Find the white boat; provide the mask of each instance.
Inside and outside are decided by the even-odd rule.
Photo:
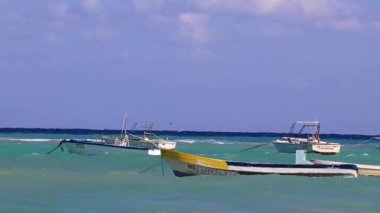
[[[149,122],[145,123],[145,129],[144,134],[142,137],[127,132],[126,127],[126,118],[124,118],[124,122],[123,126],[125,126],[124,133],[124,140],[129,142],[130,143],[137,145],[139,144],[139,142],[151,144],[155,144],[158,148],[163,149],[175,149],[177,142],[168,140],[167,138],[165,139],[162,138],[153,133],[152,128],[153,130],[153,122]],[[134,127],[131,129],[135,129],[137,123],[135,123]]]
[[[109,144],[113,144],[122,146],[135,147],[154,149],[158,148],[159,149],[175,149],[176,145],[176,141],[171,141],[164,139],[160,138],[154,134],[152,133],[148,134],[151,136],[155,135],[155,138],[149,137],[148,138],[147,133],[144,133],[144,136],[138,136],[130,133],[126,133],[121,137],[102,137],[105,143]]]
[[[151,150],[158,149],[175,149],[176,145],[176,141],[170,141],[167,139],[162,139],[152,132],[153,126],[153,122],[145,123],[145,130],[143,136],[135,135],[127,131],[127,126],[126,113],[123,122],[122,132],[120,137],[108,137],[106,136],[102,137],[105,143],[110,144],[115,144],[113,145],[128,147],[143,148]],[[136,122],[132,128],[133,132],[137,124]]]
[[[305,150],[308,152],[313,152],[323,154],[336,154],[340,152],[340,147],[341,147],[339,143],[332,143],[319,140],[321,139],[319,134],[320,130],[320,122],[316,121],[297,121],[293,123],[290,129],[289,136],[278,139],[272,143],[279,152],[288,153],[294,153],[298,150]],[[311,133],[305,134],[304,131],[307,127],[313,131]]]
[[[305,154],[305,150],[298,150],[296,156],[296,164],[275,164],[267,163],[245,162],[237,162],[211,158],[180,152],[173,150],[161,150],[161,155],[165,162],[169,164],[175,176],[179,177],[201,175],[219,175],[223,176],[240,175],[264,175],[269,174],[292,175],[317,177],[336,176],[353,177],[357,177],[357,166],[351,164],[333,165],[316,165],[306,160]]]
[[[176,148],[176,143],[175,141],[171,141],[166,138],[167,139],[164,139],[158,136],[151,131],[151,129],[147,131],[144,131],[144,135],[142,139],[143,141],[152,143],[156,145],[161,149],[166,149],[171,150]],[[133,135],[131,133],[130,136],[132,136]],[[133,136],[136,137],[134,134]]]

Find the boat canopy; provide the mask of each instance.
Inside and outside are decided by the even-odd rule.
[[[295,124],[310,125],[311,126],[320,125],[320,122],[318,121],[297,121],[293,123]]]
[[[292,125],[289,132],[290,134],[294,134],[295,127],[300,128],[297,134],[302,134],[305,127],[316,127],[315,132],[314,134],[319,135],[320,127],[320,122],[318,121],[297,121],[292,124]]]

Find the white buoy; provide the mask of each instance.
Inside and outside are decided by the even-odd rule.
[[[162,154],[161,153],[160,149],[149,149],[148,151],[148,155],[158,156]]]

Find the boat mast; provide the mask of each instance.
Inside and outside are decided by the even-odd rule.
[[[132,127],[130,131],[133,133],[136,129],[138,123],[136,122],[135,122]]]
[[[126,124],[127,116],[127,112],[125,112],[123,122],[121,133],[121,137],[124,137],[122,136],[126,134],[126,127],[127,129]]]
[[[320,133],[319,135],[320,131],[320,123],[317,124],[316,138],[319,144],[320,140]]]
[[[144,138],[147,137],[152,134],[153,124],[153,122],[151,121],[146,121],[144,127],[145,131],[144,129]]]

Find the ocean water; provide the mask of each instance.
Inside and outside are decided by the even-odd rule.
[[[169,212],[312,212],[378,212],[380,208],[380,178],[372,177],[344,178],[339,177],[317,178],[273,175],[239,176],[226,177],[216,176],[175,177],[168,166],[161,162],[161,157],[125,152],[113,152],[90,156],[66,153],[58,150],[48,155],[46,153],[51,150],[64,138],[96,138],[100,135],[92,134],[85,135],[20,133],[0,133],[0,212]],[[282,163],[294,163],[294,155],[277,152],[271,144],[248,151],[241,152],[241,150],[263,143],[270,143],[275,137],[231,136],[169,135],[169,139],[177,141],[177,150],[212,157],[230,160]],[[328,141],[334,141],[344,144],[340,155],[326,156],[315,154],[307,154],[308,159],[314,158],[380,165],[380,151],[374,151],[379,144],[373,144],[362,146],[351,146],[364,141],[356,139],[324,139]],[[145,172],[140,172],[156,164],[157,166]]]

